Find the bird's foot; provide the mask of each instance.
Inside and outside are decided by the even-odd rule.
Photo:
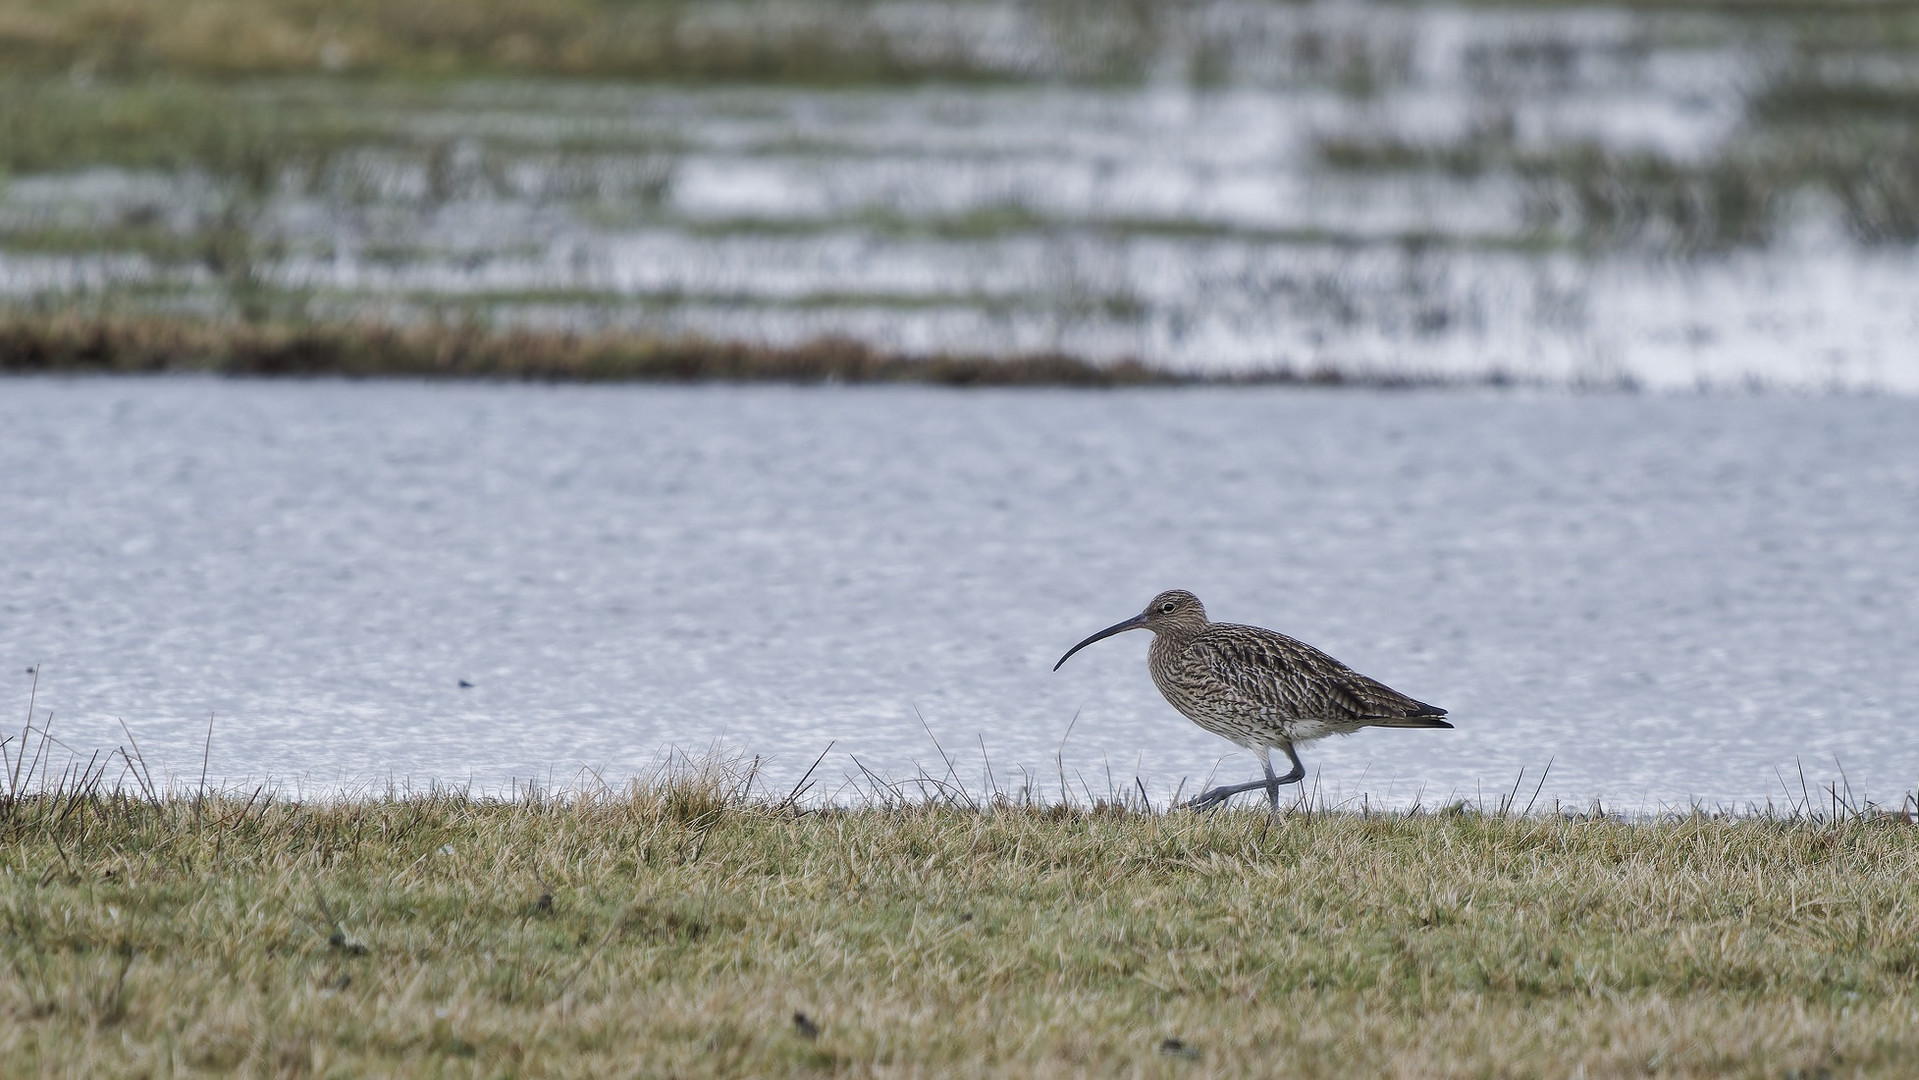
[[[1213,809],[1221,805],[1234,794],[1238,793],[1240,789],[1223,786],[1206,791],[1183,804],[1186,808],[1197,811],[1204,811]]]

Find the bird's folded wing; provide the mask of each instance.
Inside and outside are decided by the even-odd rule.
[[[1263,628],[1234,626],[1234,634],[1204,634],[1189,646],[1189,655],[1208,669],[1213,681],[1231,692],[1237,703],[1290,718],[1348,722],[1444,714],[1355,671],[1312,645]]]

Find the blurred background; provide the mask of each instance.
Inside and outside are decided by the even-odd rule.
[[[342,323],[604,333],[760,347],[855,343],[888,356],[1058,356],[1211,375],[1257,373],[1325,381],[1457,380],[1595,386],[1919,389],[1911,338],[1919,327],[1919,4],[1732,2],[1638,4],[1001,0],[424,0],[0,0],[0,302],[16,323],[60,316],[284,327]]]

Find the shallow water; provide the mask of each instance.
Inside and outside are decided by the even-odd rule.
[[[1058,750],[1075,792],[1142,783],[1156,801],[1211,774],[1250,778],[1255,763],[1175,715],[1147,681],[1139,633],[1098,644],[1051,673],[1064,649],[1170,586],[1196,590],[1215,618],[1272,626],[1312,642],[1407,693],[1452,709],[1457,731],[1372,731],[1303,749],[1322,794],[1399,804],[1499,792],[1553,762],[1541,799],[1637,808],[1774,799],[1843,772],[1857,794],[1894,799],[1919,779],[1910,703],[1919,697],[1919,403],[1910,399],[1200,390],[1081,393],[755,387],[558,387],[112,379],[0,381],[0,663],[15,716],[25,716],[31,665],[44,663],[37,714],[81,753],[122,743],[121,717],[161,772],[196,780],[208,713],[215,714],[211,773],[231,783],[272,777],[291,790],[576,779],[586,767],[617,783],[673,747],[773,755],[770,780],[789,784],[830,741],[825,790],[850,796],[851,754],[878,772],[944,771],[916,709],[976,789],[983,781],[981,743],[1001,789],[1027,777],[1056,794]]]

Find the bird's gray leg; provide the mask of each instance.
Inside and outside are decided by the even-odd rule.
[[[1281,746],[1293,764],[1292,770],[1283,777],[1275,777],[1268,757],[1265,762],[1265,778],[1236,785],[1215,787],[1204,792],[1186,804],[1190,809],[1205,810],[1215,807],[1234,795],[1248,791],[1263,788],[1268,789],[1275,808],[1277,807],[1277,791],[1279,786],[1301,780],[1304,775],[1303,766],[1289,744]]]
[[[1293,768],[1284,776],[1278,778],[1277,783],[1281,785],[1298,782],[1304,779],[1305,771],[1303,765],[1291,744],[1284,744],[1279,748],[1288,756]]]
[[[1279,808],[1278,789],[1280,785],[1302,781],[1304,774],[1304,768],[1291,744],[1287,742],[1280,747],[1290,760],[1292,768],[1284,777],[1275,777],[1270,762],[1270,750],[1266,760],[1266,773],[1269,783],[1269,794],[1273,813],[1277,814]]]

